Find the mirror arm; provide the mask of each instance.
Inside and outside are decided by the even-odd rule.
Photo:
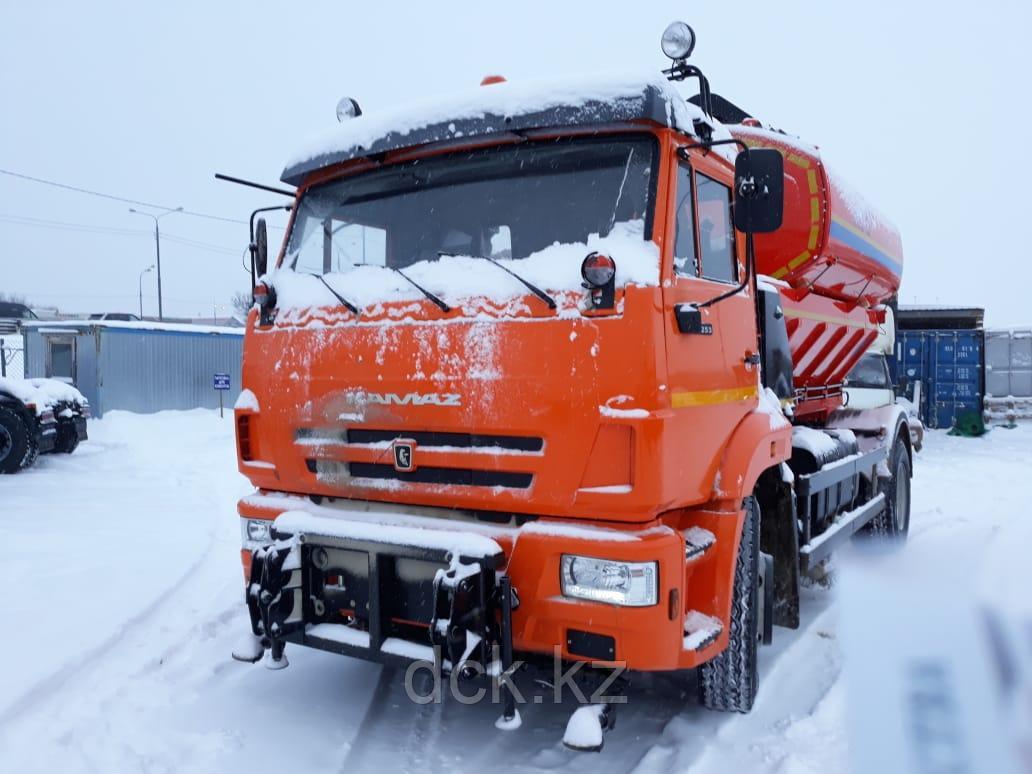
[[[677,153],[682,159],[687,160],[687,152],[692,149],[697,149],[701,148],[707,150],[715,146],[720,145],[734,144],[740,146],[743,152],[748,153],[750,149],[744,142],[736,138],[728,139],[712,141],[706,141],[678,147]]]
[[[746,239],[746,251],[745,272],[742,281],[735,287],[721,294],[706,301],[696,304],[696,308],[705,308],[741,292],[748,286],[751,275],[754,273],[754,254],[753,233],[750,231],[745,233]]]

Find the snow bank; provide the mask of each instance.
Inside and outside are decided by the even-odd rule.
[[[553,244],[522,259],[502,259],[499,263],[544,290],[553,292],[570,291],[583,294],[580,266],[585,256],[593,250],[613,256],[617,266],[616,283],[657,287],[659,279],[659,246],[644,238],[644,221],[634,221],[614,224],[612,232],[604,237],[594,234],[584,243]],[[479,298],[498,302],[528,295],[528,289],[514,277],[485,259],[468,256],[443,256],[439,259],[419,261],[405,268],[405,275],[454,307]],[[379,303],[412,301],[421,303],[426,297],[395,271],[380,266],[362,265],[345,272],[332,272],[323,277],[335,291],[362,310]],[[321,306],[335,307],[340,303],[318,277],[279,267],[269,277],[276,290],[280,321],[293,322],[298,318],[292,312]],[[288,264],[292,259],[289,254],[283,263]]]
[[[6,392],[25,403],[35,405],[37,414],[41,414],[60,403],[70,403],[80,406],[88,406],[88,400],[74,387],[58,380],[41,378],[26,379],[0,378],[0,392]]]

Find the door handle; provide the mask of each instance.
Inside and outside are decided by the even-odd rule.
[[[693,304],[687,303],[675,305],[674,310],[679,332],[688,334],[707,335],[712,335],[713,331],[712,324],[702,322],[702,311]]]

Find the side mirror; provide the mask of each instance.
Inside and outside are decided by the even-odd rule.
[[[266,222],[264,218],[259,218],[257,222],[255,238],[255,259],[257,276],[260,277],[267,273],[268,255],[268,242]]]
[[[782,224],[784,201],[784,161],[780,151],[768,148],[753,148],[738,154],[735,165],[734,214],[735,228],[744,233],[768,233],[778,230]]]

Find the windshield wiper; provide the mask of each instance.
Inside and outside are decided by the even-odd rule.
[[[518,274],[488,256],[463,256],[484,260],[492,264],[514,277],[536,296],[547,304],[548,308],[554,310],[557,306],[555,301],[551,296],[522,277]],[[442,251],[437,251],[438,257],[459,257],[458,254]]]
[[[340,303],[343,306],[357,316],[360,314],[360,309],[346,299],[330,286],[322,275],[316,275],[314,274],[310,276],[316,276],[335,297]]]
[[[452,308],[445,302],[437,296],[417,283],[401,270],[401,269],[394,267],[387,267],[400,275],[423,294],[428,299],[446,313],[450,312]]]

